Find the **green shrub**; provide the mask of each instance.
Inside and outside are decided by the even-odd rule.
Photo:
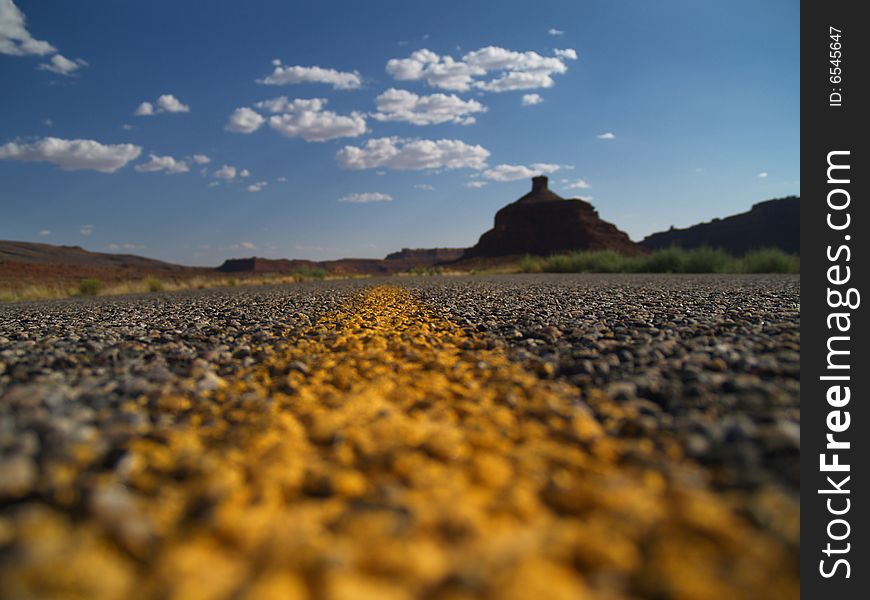
[[[799,257],[786,254],[780,250],[761,250],[750,253],[741,258],[736,258],[721,250],[703,247],[689,250],[672,247],[643,255],[626,256],[610,250],[600,251],[587,251],[553,255],[548,257],[525,256],[518,264],[518,271],[528,273],[552,272],[561,273],[584,272],[601,273],[799,273]]]
[[[543,271],[543,267],[544,259],[527,255],[519,262],[519,271],[525,273],[539,273]]]
[[[718,273],[727,271],[734,261],[733,257],[724,251],[717,249],[703,247],[686,251],[683,260],[681,267],[681,272],[688,273]]]
[[[236,287],[238,284],[238,280],[235,278],[230,278],[226,280],[226,285],[230,287]]]
[[[790,255],[778,249],[761,249],[747,254],[741,259],[739,268],[740,272],[749,273],[800,273],[800,260],[798,256]]]
[[[153,278],[147,278],[143,281],[149,292],[159,292],[164,291],[165,287],[164,283],[161,279],[152,277]]]
[[[96,278],[87,278],[80,281],[78,288],[78,294],[84,296],[95,296],[103,289],[104,285],[102,281]]]
[[[298,280],[321,280],[325,278],[328,273],[327,273],[326,269],[318,267],[303,267],[294,271],[293,274],[294,278]]]

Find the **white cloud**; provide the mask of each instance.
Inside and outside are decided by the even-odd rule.
[[[121,128],[128,131],[134,129],[133,125],[127,124],[126,123],[121,125]]]
[[[485,187],[489,182],[478,180],[473,180],[466,183],[465,187],[473,189],[477,189]]]
[[[137,108],[134,114],[137,116],[151,116],[157,114],[166,112],[173,113],[183,113],[190,112],[190,107],[182,103],[173,94],[162,94],[154,103],[146,101],[141,103]]]
[[[245,168],[246,169],[242,169],[239,173],[240,178],[246,178],[250,176],[251,174],[249,170]]]
[[[84,66],[88,66],[87,62],[80,58],[74,60],[70,60],[60,54],[55,54],[51,59],[49,63],[41,63],[37,68],[41,70],[45,70],[66,76],[73,76],[77,70]]]
[[[567,189],[587,189],[591,187],[591,186],[586,180],[582,179],[577,179],[576,181],[570,182],[566,181],[567,185],[566,184]]]
[[[254,243],[247,241],[245,241],[238,244],[238,247],[245,249],[249,249],[253,250],[257,249],[256,245]]]
[[[356,137],[367,132],[366,122],[362,114],[353,111],[350,115],[340,115],[331,111],[324,110],[328,100],[319,98],[289,100],[285,95],[256,103],[257,108],[274,114],[268,120],[269,126],[287,137],[299,137],[309,141],[325,141],[342,137]],[[250,133],[259,128],[266,119],[251,108],[238,108],[231,117],[227,130]]]
[[[125,243],[121,244],[115,243],[111,243],[106,246],[106,248],[113,251],[124,250],[141,250],[147,247],[144,245],[132,243]]]
[[[262,181],[249,185],[246,191],[254,193],[258,192],[268,185],[268,182]]]
[[[48,236],[52,233],[50,232],[52,231],[45,229],[38,231],[38,235],[43,236]]]
[[[168,174],[175,174],[189,172],[189,165],[184,160],[177,160],[171,156],[160,156],[153,154],[149,154],[149,161],[145,163],[136,166],[135,170],[139,172],[157,172],[164,171]]]
[[[433,185],[427,184],[415,184],[413,187],[416,189],[424,191],[431,191],[435,189]]]
[[[479,145],[471,145],[459,140],[406,140],[395,137],[369,139],[364,146],[346,146],[337,153],[337,159],[340,166],[347,169],[389,168],[397,170],[448,169],[466,168],[477,169],[484,169],[490,152]]]
[[[52,163],[64,170],[95,170],[100,172],[109,173],[116,171],[131,161],[139,157],[142,151],[141,147],[131,144],[105,144],[92,140],[76,139],[70,140],[52,137],[46,137],[27,143],[11,142],[0,146],[0,160],[7,159],[26,161],[43,161]]]
[[[136,116],[150,116],[155,114],[154,107],[152,103],[145,101],[140,104],[137,108],[134,114]]]
[[[246,107],[242,107],[236,109],[230,116],[229,122],[225,127],[226,130],[239,133],[250,134],[257,130],[265,121],[264,117],[252,109]]]
[[[386,68],[387,72],[397,80],[403,81],[424,79],[431,86],[449,90],[464,91],[470,89],[474,77],[485,75],[486,71],[478,67],[473,67],[461,61],[456,61],[450,56],[442,57],[427,49],[414,51],[407,59],[389,59]]]
[[[281,113],[272,115],[268,121],[270,127],[287,137],[298,137],[311,142],[320,142],[343,137],[357,137],[367,132],[367,125],[363,115],[355,111],[347,115],[341,115],[331,111],[323,110],[328,100],[323,99],[297,99],[289,102],[285,96],[257,103],[258,107]]]
[[[258,102],[254,106],[262,110],[273,113],[277,113],[307,111],[318,112],[324,108],[328,101],[322,98],[302,99],[295,99],[291,101],[286,95]]]
[[[359,72],[343,72],[333,69],[316,66],[307,67],[295,66],[282,67],[279,62],[270,76],[257,80],[258,83],[270,85],[282,85],[306,83],[324,83],[331,84],[334,89],[359,89],[363,83]]]
[[[47,118],[43,120],[43,124],[47,126],[48,127],[52,127],[54,124],[53,120],[49,118]]]
[[[543,102],[543,98],[538,94],[523,94],[521,102],[523,106],[529,106],[539,104]]]
[[[158,111],[164,111],[174,113],[189,112],[190,110],[189,106],[182,103],[172,94],[164,94],[159,97],[157,101]]]
[[[487,82],[476,82],[475,87],[487,91],[496,93],[530,89],[549,88],[556,84],[548,72],[534,72],[514,71],[506,73],[502,76]]]
[[[563,32],[565,31],[554,28],[552,28],[548,30],[548,34],[551,36],[561,36],[565,33]]]
[[[214,171],[213,176],[217,178],[227,180],[233,180],[236,176],[237,172],[236,167],[224,164],[219,170]]]
[[[344,196],[338,199],[338,202],[345,203],[363,203],[378,202],[391,201],[394,199],[388,194],[376,192],[372,193],[355,193]]]
[[[419,50],[404,59],[390,59],[385,69],[397,80],[424,80],[431,86],[449,90],[466,91],[473,87],[481,90],[494,92],[551,87],[554,83],[552,74],[564,74],[567,70],[564,59],[575,60],[578,54],[572,49],[555,50],[555,56],[546,57],[532,51],[518,52],[495,46],[488,46],[465,54],[459,61],[449,56],[441,56],[427,49]],[[479,79],[490,73],[495,73],[495,77],[487,81]]]
[[[207,164],[211,162],[211,158],[206,155],[202,154],[194,154],[191,159],[197,164]]]
[[[766,172],[761,172],[757,174],[758,179],[759,178],[766,178],[770,175]]]
[[[403,121],[418,125],[428,125],[449,122],[464,125],[473,124],[475,120],[471,113],[486,112],[486,107],[474,100],[465,101],[455,95],[435,94],[424,96],[420,96],[409,91],[390,88],[376,98],[378,112],[371,115],[378,121]]]
[[[212,181],[207,184],[208,187],[217,187],[221,185],[220,182],[216,181]]]
[[[279,176],[281,177],[277,177],[276,180],[278,182],[286,182],[287,180],[287,178],[283,176]]]
[[[521,165],[500,164],[492,168],[486,170],[481,174],[488,179],[500,182],[504,182],[530,178],[545,173],[551,173],[561,170],[561,165],[556,164],[536,163],[529,166]]]
[[[595,136],[599,139],[606,140],[612,140],[616,137],[614,133],[610,132],[606,132]]]
[[[25,17],[12,0],[0,0],[0,54],[20,56],[27,55],[45,55],[57,51],[50,43],[33,38],[26,28]]]
[[[95,227],[94,225],[82,225],[79,231],[79,233],[83,236],[90,236],[92,233]]]

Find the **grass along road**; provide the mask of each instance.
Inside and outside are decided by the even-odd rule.
[[[591,410],[577,401],[580,391],[563,382],[543,380],[398,287],[379,287],[358,292],[346,303],[284,341],[257,350],[263,358],[232,377],[193,380],[172,393],[126,401],[119,409],[134,417],[123,456],[111,469],[87,438],[74,447],[67,460],[44,465],[35,489],[15,502],[8,484],[0,526],[0,586],[12,597],[46,596],[65,591],[91,598],[413,598],[572,598],[669,597],[673,598],[798,597],[796,506],[773,493],[766,498],[767,514],[748,517],[739,495],[712,493],[703,470],[683,458],[681,447],[667,435],[632,438],[612,436],[595,415],[607,414],[612,422],[629,417],[624,406],[591,389],[585,394]]]

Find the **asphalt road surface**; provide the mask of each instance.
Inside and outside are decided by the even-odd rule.
[[[799,598],[799,276],[524,275],[355,280],[0,306],[0,587],[5,597],[172,598]]]

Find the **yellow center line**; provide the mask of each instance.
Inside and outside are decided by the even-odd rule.
[[[54,509],[30,508],[6,525],[16,558],[0,567],[0,585],[15,598],[66,592],[66,597],[206,599],[241,598],[533,598],[798,598],[797,508],[774,495],[762,502],[779,520],[764,531],[750,524],[730,500],[707,490],[701,471],[682,460],[677,445],[668,439],[626,439],[609,436],[589,410],[577,404],[578,390],[563,383],[541,380],[397,287],[377,287],[359,294],[343,309],[326,317],[243,374],[211,391],[165,396],[152,405],[145,400],[126,409],[150,414],[154,424],[130,443],[129,454],[115,471],[92,476],[80,470],[55,477],[82,480],[91,492],[86,517],[73,519]],[[625,410],[600,394],[590,394],[598,413],[618,421]]]

